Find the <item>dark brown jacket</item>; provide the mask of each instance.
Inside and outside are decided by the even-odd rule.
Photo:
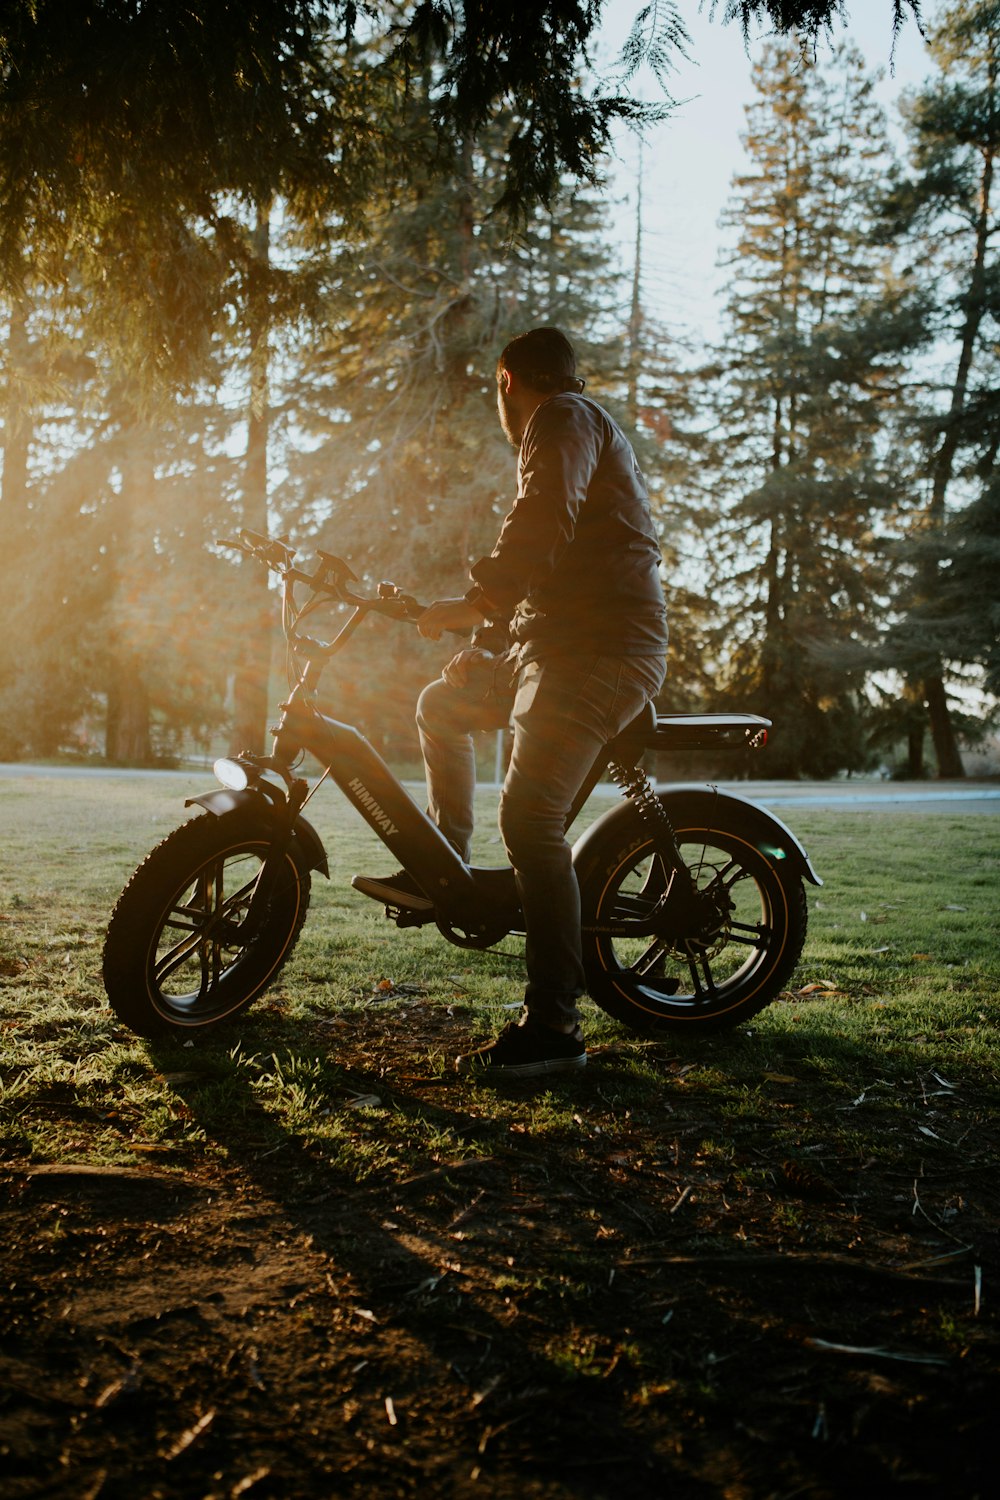
[[[666,613],[659,571],[660,555],[644,480],[629,442],[616,422],[597,403],[581,395],[562,392],[544,401],[534,412],[524,432],[519,455],[517,496],[490,555],[479,560],[470,570],[476,586],[467,594],[496,620],[509,621],[512,638],[525,646],[522,659],[558,653],[634,656],[664,655],[667,643]]]

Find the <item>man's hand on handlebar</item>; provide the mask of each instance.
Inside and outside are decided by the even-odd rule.
[[[470,630],[483,623],[484,615],[480,610],[463,598],[454,598],[436,601],[427,607],[417,620],[417,629],[422,636],[437,641],[445,630],[459,631]]]
[[[496,659],[493,654],[478,648],[468,648],[456,654],[443,668],[442,677],[451,687],[462,688],[478,676],[483,676],[484,687],[492,683],[493,669]]]

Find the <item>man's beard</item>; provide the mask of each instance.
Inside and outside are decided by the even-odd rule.
[[[501,387],[498,391],[498,411],[501,427],[511,446],[516,449],[520,449],[523,432],[523,428],[518,429],[513,407],[505,391]]]

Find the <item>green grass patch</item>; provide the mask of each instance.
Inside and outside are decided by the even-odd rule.
[[[103,927],[130,869],[183,817],[183,801],[211,778],[181,773],[155,777],[29,777],[0,781],[4,844],[0,868],[0,1103],[3,1151],[9,1158],[129,1160],[144,1152],[172,1162],[222,1153],[236,1127],[264,1153],[291,1137],[356,1181],[461,1156],[515,1135],[580,1143],[662,1115],[665,1093],[709,1111],[718,1124],[715,1149],[737,1154],[741,1137],[767,1129],[792,1152],[808,1136],[810,1111],[823,1105],[826,1146],[878,1154],[899,1151],[899,1123],[935,1103],[936,1137],[949,1141],[948,1109],[972,1090],[994,1093],[998,1074],[996,889],[1000,870],[1000,819],[958,813],[814,812],[793,821],[826,884],[809,892],[810,933],[799,970],[785,995],[747,1026],[715,1038],[642,1041],[588,1006],[588,1038],[598,1066],[557,1089],[497,1096],[449,1078],[450,1059],[471,1037],[485,1036],[514,1012],[524,978],[516,943],[482,956],[450,947],[434,929],[401,933],[348,885],[351,873],[385,867],[386,851],[342,799],[323,790],[309,810],[331,853],[331,882],[315,877],[312,910],[294,958],[275,987],[233,1031],[187,1045],[151,1046],[127,1033],[105,1006],[99,971]],[[501,861],[490,798],[481,797],[477,861]],[[445,1085],[452,1103],[437,1107]]]

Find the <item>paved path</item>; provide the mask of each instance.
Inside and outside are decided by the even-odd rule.
[[[847,810],[873,809],[909,812],[971,812],[988,815],[1000,814],[1000,781],[898,782],[869,778],[853,778],[826,782],[788,782],[763,780],[719,783],[725,789],[777,810],[795,807],[834,810],[841,807]],[[210,787],[215,781],[210,767],[168,771],[111,767],[45,766],[16,763],[0,763],[0,779],[32,779],[86,777],[121,778],[173,778],[189,786],[194,781]],[[418,800],[423,794],[422,783],[406,782],[408,788]],[[615,787],[598,789],[617,797]]]
[[[825,782],[747,782],[726,784],[727,789],[779,811],[787,806],[831,810],[897,810],[903,812],[973,812],[977,814],[1000,814],[1000,782],[939,782],[909,783],[854,778],[845,781]]]

